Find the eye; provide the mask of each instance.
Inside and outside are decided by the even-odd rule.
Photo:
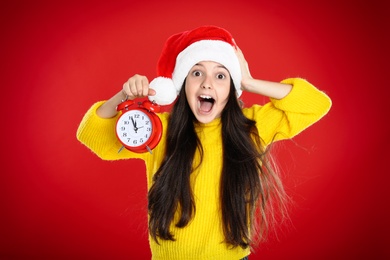
[[[217,79],[225,79],[226,77],[224,74],[220,73],[218,74],[217,75]]]
[[[196,70],[192,72],[192,74],[193,76],[198,77],[202,75],[202,72],[200,71]]]

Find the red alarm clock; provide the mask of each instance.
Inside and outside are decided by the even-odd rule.
[[[148,100],[141,102],[135,102],[132,100],[127,100],[117,106],[117,111],[121,111],[122,113],[117,121],[116,128],[116,134],[123,147],[117,152],[119,152],[124,148],[137,153],[152,152],[161,139],[162,133],[162,124],[160,118],[155,113],[160,112],[160,106]]]

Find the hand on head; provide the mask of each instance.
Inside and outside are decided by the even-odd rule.
[[[249,79],[253,79],[253,77],[251,76],[248,63],[245,58],[243,53],[239,47],[237,46],[236,45],[235,52],[238,58],[240,64],[242,79],[242,83]],[[244,90],[245,90],[245,88],[244,84],[241,84],[241,89]]]

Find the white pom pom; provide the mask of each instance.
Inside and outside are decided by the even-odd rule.
[[[150,82],[150,88],[155,90],[156,91],[156,95],[148,97],[150,101],[155,102],[160,105],[168,105],[174,102],[178,94],[172,80],[169,78],[161,77],[157,77]]]

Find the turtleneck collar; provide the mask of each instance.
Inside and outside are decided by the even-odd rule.
[[[195,122],[195,128],[201,130],[199,129],[206,128],[211,128],[217,126],[219,126],[221,123],[221,118],[219,117],[208,123],[205,123]]]

